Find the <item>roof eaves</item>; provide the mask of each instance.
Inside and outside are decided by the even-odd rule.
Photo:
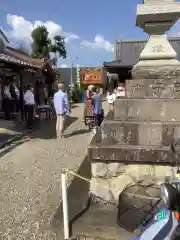
[[[2,60],[6,62],[14,63],[15,64],[22,65],[30,67],[35,67],[36,68],[38,67],[28,62],[24,61],[21,60],[11,56],[4,54],[0,54],[0,60]]]
[[[9,43],[8,39],[2,30],[0,28],[0,36],[4,44],[7,45]]]

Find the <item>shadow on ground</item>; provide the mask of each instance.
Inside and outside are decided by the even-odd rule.
[[[11,121],[0,120],[0,149],[1,149],[7,145],[12,143],[25,137],[26,136],[30,138],[51,139],[57,138],[56,137],[56,119],[54,118],[51,120],[43,120],[45,119],[39,120],[34,120],[34,124],[33,129],[27,129],[25,123],[17,120]],[[67,116],[66,128],[67,128],[78,119],[75,117]]]
[[[92,130],[86,129],[79,129],[81,130],[77,130],[70,133],[65,136],[67,137],[71,137],[77,135],[82,135],[90,132]]]
[[[34,129],[30,132],[29,136],[32,138],[49,139],[55,139],[56,137],[56,119],[51,119],[53,120],[36,120],[36,121],[34,125]],[[78,119],[79,118],[75,117],[67,116],[66,123],[66,129]]]
[[[71,224],[70,228],[72,233],[74,220],[78,217],[80,213],[82,213],[85,208],[86,210],[88,203],[89,205],[89,193],[90,183],[76,177],[74,177],[74,178],[68,189],[68,201],[69,219],[71,223]],[[62,206],[62,202],[60,202],[60,204],[52,220],[52,225],[57,235],[62,234],[63,221]],[[91,177],[91,164],[89,160],[88,162],[88,157],[86,156],[83,161],[78,170],[77,173],[78,174],[88,179],[92,178]]]
[[[77,108],[78,106],[79,105],[74,105],[74,103],[71,107],[73,110],[73,108]]]

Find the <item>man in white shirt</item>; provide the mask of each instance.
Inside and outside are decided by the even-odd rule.
[[[33,122],[33,118],[34,108],[35,102],[34,95],[32,89],[33,88],[29,85],[28,84],[27,90],[24,95],[24,107],[25,115],[25,119],[27,122],[27,126],[28,128],[32,128]]]

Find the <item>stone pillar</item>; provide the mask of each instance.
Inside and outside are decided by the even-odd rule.
[[[177,55],[174,49],[173,49],[166,36],[165,33],[171,29],[171,28],[180,17],[180,2],[176,2],[176,0],[144,0],[143,4],[137,5],[136,21],[136,25],[143,29],[147,33],[150,35],[149,40],[140,55],[139,61],[133,68],[132,74],[133,78],[159,78],[171,76],[180,76],[180,62],[176,59]]]
[[[137,26],[141,27],[145,32],[150,34],[149,40],[139,58],[139,62],[133,67],[133,77],[136,79],[126,81],[126,97],[116,100],[114,111],[108,113],[90,144],[88,151],[88,155],[92,162],[92,173],[91,192],[103,199],[107,201],[118,201],[119,194],[131,184],[136,184],[137,189],[140,189],[137,182],[141,182],[145,186],[163,183],[166,177],[171,178],[176,166],[176,160],[170,149],[173,139],[180,136],[180,112],[178,111],[180,104],[180,80],[178,77],[166,78],[173,75],[180,76],[180,64],[176,57],[176,53],[170,44],[164,33],[170,29],[180,16],[180,3],[172,0],[144,0],[143,4],[137,6]],[[111,81],[117,76],[111,75]],[[139,194],[145,194],[141,190]],[[127,196],[126,202],[129,201]],[[132,205],[134,201],[131,201]]]

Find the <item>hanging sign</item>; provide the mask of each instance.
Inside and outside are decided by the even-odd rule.
[[[82,69],[81,72],[81,80],[83,84],[101,84],[103,83],[102,76],[102,69],[100,68],[84,68],[86,69]]]

